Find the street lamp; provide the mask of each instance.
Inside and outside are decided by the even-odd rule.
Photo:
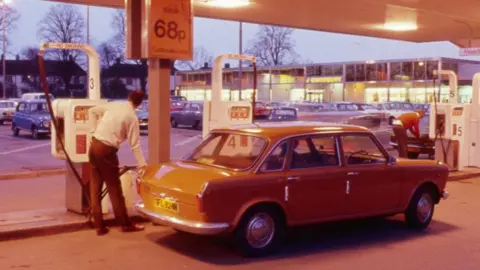
[[[3,57],[2,61],[3,81],[3,85],[2,83],[3,89],[3,99],[6,99],[6,49],[6,10],[7,4],[11,4],[12,0],[2,0],[1,5],[2,3],[2,22],[3,42]]]

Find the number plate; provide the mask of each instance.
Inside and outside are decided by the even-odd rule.
[[[178,203],[172,200],[164,198],[155,198],[155,207],[174,212],[178,212],[179,208],[178,207]]]

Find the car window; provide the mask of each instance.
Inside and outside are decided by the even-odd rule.
[[[339,166],[338,155],[335,145],[335,140],[334,136],[314,136],[306,138],[298,139],[294,139],[293,144],[293,148],[290,169],[299,169],[320,167],[335,166]]]
[[[264,150],[267,143],[266,138],[247,135],[221,133],[223,134],[211,134],[200,146],[196,148],[193,154],[185,159],[207,165],[218,166],[231,169],[247,169],[251,167]]]
[[[194,111],[201,111],[201,106],[198,104],[191,104],[191,109],[189,110]]]
[[[296,111],[291,109],[278,109],[274,110],[274,115],[285,116],[294,116],[296,115]]]
[[[21,112],[25,111],[25,103],[21,103],[18,107],[17,111]]]
[[[182,109],[182,111],[188,111],[190,108],[190,104],[186,104]]]
[[[283,169],[286,158],[288,151],[288,142],[284,142],[275,147],[275,148],[270,154],[262,165],[260,170],[263,172],[272,171],[282,170]]]
[[[30,111],[34,113],[42,112],[46,112],[48,111],[46,103],[34,103],[30,104]]]
[[[375,164],[381,163],[385,163],[387,159],[376,143],[374,141],[372,137],[368,135],[348,135],[346,136],[342,136],[342,145],[346,163],[348,165]]]

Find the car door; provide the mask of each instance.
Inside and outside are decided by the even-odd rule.
[[[27,104],[21,101],[18,106],[14,117],[15,121],[15,125],[19,128],[24,129],[25,123],[26,121],[25,116],[26,118],[25,111],[27,108]]]
[[[328,219],[334,219],[339,216],[344,215],[346,210],[346,185],[343,168],[342,169],[337,146],[337,138],[333,135],[313,135],[311,136],[297,137],[291,139],[291,147],[288,170],[286,173],[287,184],[286,189],[288,198],[287,203],[290,216],[294,222],[303,223],[308,223]]]
[[[201,115],[202,110],[200,104],[191,104],[191,107],[189,113],[189,120],[191,125],[195,125],[197,121],[198,121],[202,118]]]
[[[368,133],[342,135],[341,138],[342,151],[346,170],[345,175],[348,186],[348,213],[352,215],[375,214],[388,212],[394,209],[398,208],[400,200],[401,174],[396,167],[388,163],[388,155],[373,135]]]
[[[178,124],[185,125],[189,125],[187,124],[188,120],[187,120],[189,109],[190,111],[190,104],[186,104],[176,115],[176,120]]]

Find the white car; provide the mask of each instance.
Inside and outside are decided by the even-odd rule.
[[[388,119],[388,123],[391,125],[396,118],[402,114],[408,112],[414,112],[416,111],[414,107],[411,103],[407,102],[386,102],[382,103],[377,103],[371,104],[374,106],[379,109],[383,113],[385,118]]]
[[[0,100],[0,125],[2,125],[7,121],[11,122],[13,118],[15,111],[15,102],[7,100]]]

